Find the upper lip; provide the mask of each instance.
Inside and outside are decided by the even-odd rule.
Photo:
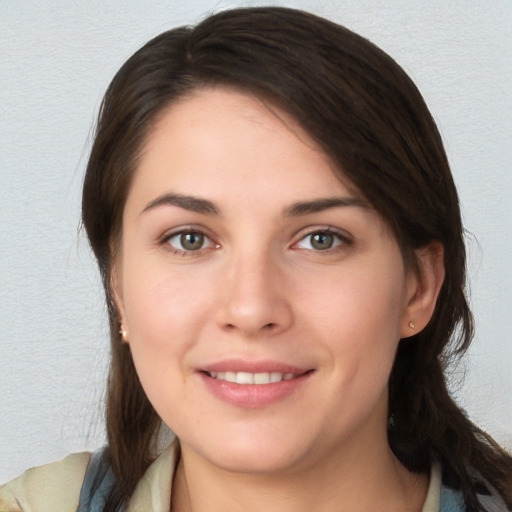
[[[198,368],[200,371],[207,372],[240,372],[257,373],[274,372],[286,374],[302,374],[313,369],[314,368],[300,367],[279,361],[271,360],[261,360],[227,359]]]

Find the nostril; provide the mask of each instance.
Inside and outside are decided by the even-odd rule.
[[[263,328],[270,329],[274,328],[276,324],[274,323],[269,323],[263,326],[265,327]]]

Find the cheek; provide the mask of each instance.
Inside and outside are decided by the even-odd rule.
[[[157,412],[167,424],[173,425],[179,404],[189,403],[184,384],[189,372],[185,363],[187,355],[196,342],[201,330],[202,320],[205,315],[205,305],[202,298],[188,280],[177,280],[170,277],[165,277],[153,267],[153,271],[142,273],[126,281],[124,291],[126,320],[129,331],[129,343],[137,373],[147,396]]]
[[[367,265],[361,270],[351,267],[323,283],[314,278],[308,288],[313,291],[304,295],[305,305],[304,310],[314,311],[311,317],[317,317],[319,322],[324,328],[331,339],[339,338],[339,331],[345,331],[349,335],[344,338],[349,345],[376,344],[387,339],[399,337],[400,327],[400,320],[403,313],[405,298],[404,276],[400,272],[378,271],[383,264],[379,262],[375,265]]]
[[[400,336],[401,318],[405,300],[404,277],[400,271],[379,271],[381,264],[376,266],[366,266],[365,272],[352,269],[330,282],[330,286],[322,288],[328,292],[311,296],[305,311],[309,311],[309,315],[328,349],[327,363],[334,366],[333,370],[341,386],[354,385],[364,393],[375,385],[376,390],[387,382]]]
[[[169,335],[178,330],[192,328],[202,315],[205,305],[207,292],[204,286],[204,280],[191,270],[185,271],[175,271],[166,263],[164,258],[155,258],[151,260],[144,266],[127,258],[125,276],[127,276],[123,283],[123,292],[126,320],[131,332],[137,332],[154,335],[159,333],[163,336]]]
[[[184,357],[197,341],[206,318],[210,317],[208,294],[204,289],[198,289],[199,284],[197,278],[186,273],[171,273],[168,266],[154,261],[144,269],[137,261],[126,258],[125,267],[125,279],[123,283],[124,311],[130,346],[139,377],[149,397],[158,393],[158,387],[166,387],[169,380],[183,379],[185,370]]]

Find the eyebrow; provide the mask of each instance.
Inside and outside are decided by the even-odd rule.
[[[191,196],[189,196],[178,194],[170,193],[168,194],[164,194],[158,197],[146,205],[146,207],[142,210],[141,214],[153,209],[163,206],[176,206],[186,210],[202,214],[220,216],[220,211],[211,201]]]
[[[172,193],[168,193],[160,196],[148,203],[141,213],[163,206],[176,206],[183,209],[197,213],[209,215],[220,216],[221,212],[214,203],[208,200],[186,195]],[[331,197],[329,198],[322,198],[309,201],[303,201],[294,203],[285,209],[284,216],[287,217],[299,216],[321,212],[329,209],[343,207],[352,207],[369,208],[368,204],[364,201],[355,197]]]
[[[369,204],[359,198],[353,197],[332,197],[328,198],[324,198],[301,202],[294,203],[285,210],[285,217],[294,216],[298,216],[321,212],[332,208],[345,207],[357,207],[367,209],[369,208]]]

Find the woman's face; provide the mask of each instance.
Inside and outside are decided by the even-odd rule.
[[[158,414],[180,439],[183,450],[226,470],[267,472],[303,467],[351,449],[369,449],[386,437],[387,383],[400,336],[410,335],[408,309],[417,281],[406,273],[398,246],[377,214],[334,175],[330,160],[287,114],[245,94],[220,88],[202,90],[169,108],[150,133],[124,209],[121,249],[115,271],[115,289],[119,309],[141,383]]]

